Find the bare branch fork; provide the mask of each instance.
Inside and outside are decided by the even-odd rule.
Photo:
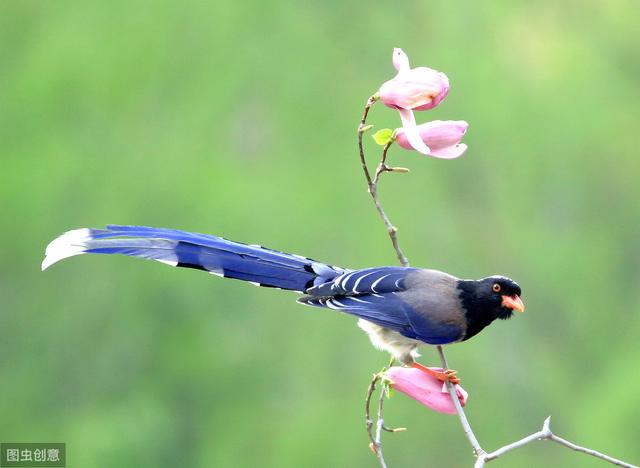
[[[510,451],[514,450],[537,440],[550,440],[570,449],[590,455],[599,458],[612,464],[629,468],[639,468],[634,465],[622,461],[606,455],[595,450],[579,446],[556,435],[551,431],[550,426],[551,415],[545,419],[541,430],[510,444],[506,445],[495,451],[478,457],[473,468],[480,468],[484,467],[485,463],[493,460]]]
[[[601,459],[612,464],[629,468],[640,468],[591,449],[579,446],[556,435],[550,429],[550,416],[545,420],[541,430],[489,453],[482,448],[474,433],[456,394],[454,386],[451,382],[446,382],[447,388],[461,423],[464,433],[472,447],[476,460],[474,468],[482,468],[487,463],[498,458],[508,452],[522,447],[538,440],[550,440],[570,449]],[[378,197],[378,185],[382,174],[386,172],[408,172],[408,169],[387,166],[388,151],[394,140],[394,136],[384,145],[380,161],[372,177],[366,161],[363,143],[363,134],[373,127],[366,124],[367,118],[371,107],[379,100],[377,92],[367,100],[358,129],[358,142],[360,161],[367,183],[368,189],[376,209],[386,228],[398,260],[402,266],[409,266],[409,261],[400,248],[398,239],[397,230],[384,210]],[[388,391],[388,382],[385,382],[383,374],[387,367],[379,373],[374,374],[368,388],[365,403],[365,414],[366,428],[370,441],[370,448],[376,456],[382,468],[387,468],[383,454],[381,437],[383,431],[394,432],[404,431],[406,428],[390,429],[384,425],[383,412],[384,398]],[[381,386],[378,402],[375,431],[370,409],[372,397],[379,382]],[[442,346],[436,346],[443,370],[450,369]]]

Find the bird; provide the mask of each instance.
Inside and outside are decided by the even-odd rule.
[[[417,368],[444,382],[460,383],[456,371],[449,369],[432,369],[416,362],[419,345],[446,345],[467,341],[497,319],[510,319],[515,311],[524,312],[520,285],[506,276],[491,276],[476,280],[459,278],[439,270],[410,267],[387,266],[358,269],[342,268],[294,254],[290,254],[252,244],[246,244],[215,236],[172,229],[125,225],[108,225],[103,229],[82,228],[66,232],[49,243],[41,266],[43,270],[66,258],[83,254],[118,254],[157,261],[174,267],[196,269],[221,277],[244,281],[259,286],[293,291],[303,295],[296,301],[307,306],[331,309],[357,317],[359,327],[367,333],[373,345],[404,365]]]

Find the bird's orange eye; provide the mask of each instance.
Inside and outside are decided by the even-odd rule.
[[[494,283],[492,287],[492,290],[497,293],[501,291],[501,288],[500,284],[496,283]]]

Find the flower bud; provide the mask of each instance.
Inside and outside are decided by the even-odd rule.
[[[446,96],[449,90],[449,82],[447,77],[444,73],[425,67],[420,67],[403,71],[399,71],[396,77],[384,83],[380,88],[379,93],[381,102],[387,106],[396,109],[421,110],[428,110],[438,105]]]
[[[435,157],[446,159],[453,159],[462,155],[467,150],[467,145],[459,143],[468,129],[468,123],[465,121],[445,121],[438,120],[426,123],[417,126],[417,131],[422,141],[430,150],[428,155]],[[408,139],[404,129],[398,129],[396,135],[396,141],[398,145],[406,149],[415,149]]]
[[[427,407],[437,412],[449,414],[456,414],[455,407],[444,383],[434,377],[418,369],[395,366],[390,368],[386,372],[386,376],[390,379],[393,390],[403,393]],[[467,392],[458,385],[454,386],[461,405],[465,406],[468,396]],[[437,371],[441,371],[441,368],[430,368]]]

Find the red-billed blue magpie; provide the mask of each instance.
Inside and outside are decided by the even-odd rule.
[[[312,306],[334,309],[358,317],[358,325],[369,334],[372,343],[406,365],[418,367],[442,380],[459,381],[453,372],[435,372],[415,362],[419,344],[442,345],[464,341],[474,336],[496,319],[509,319],[515,311],[524,311],[520,285],[505,276],[492,276],[478,280],[459,279],[449,274],[435,270],[404,267],[380,267],[352,270],[329,265],[304,257],[272,250],[256,245],[248,245],[213,236],[170,229],[135,226],[108,225],[106,229],[80,229],[69,231],[52,241],[47,247],[42,270],[67,257],[86,253],[119,254],[154,260],[173,266],[202,270],[218,276],[246,281],[258,286],[279,288],[303,293],[298,302]]]

